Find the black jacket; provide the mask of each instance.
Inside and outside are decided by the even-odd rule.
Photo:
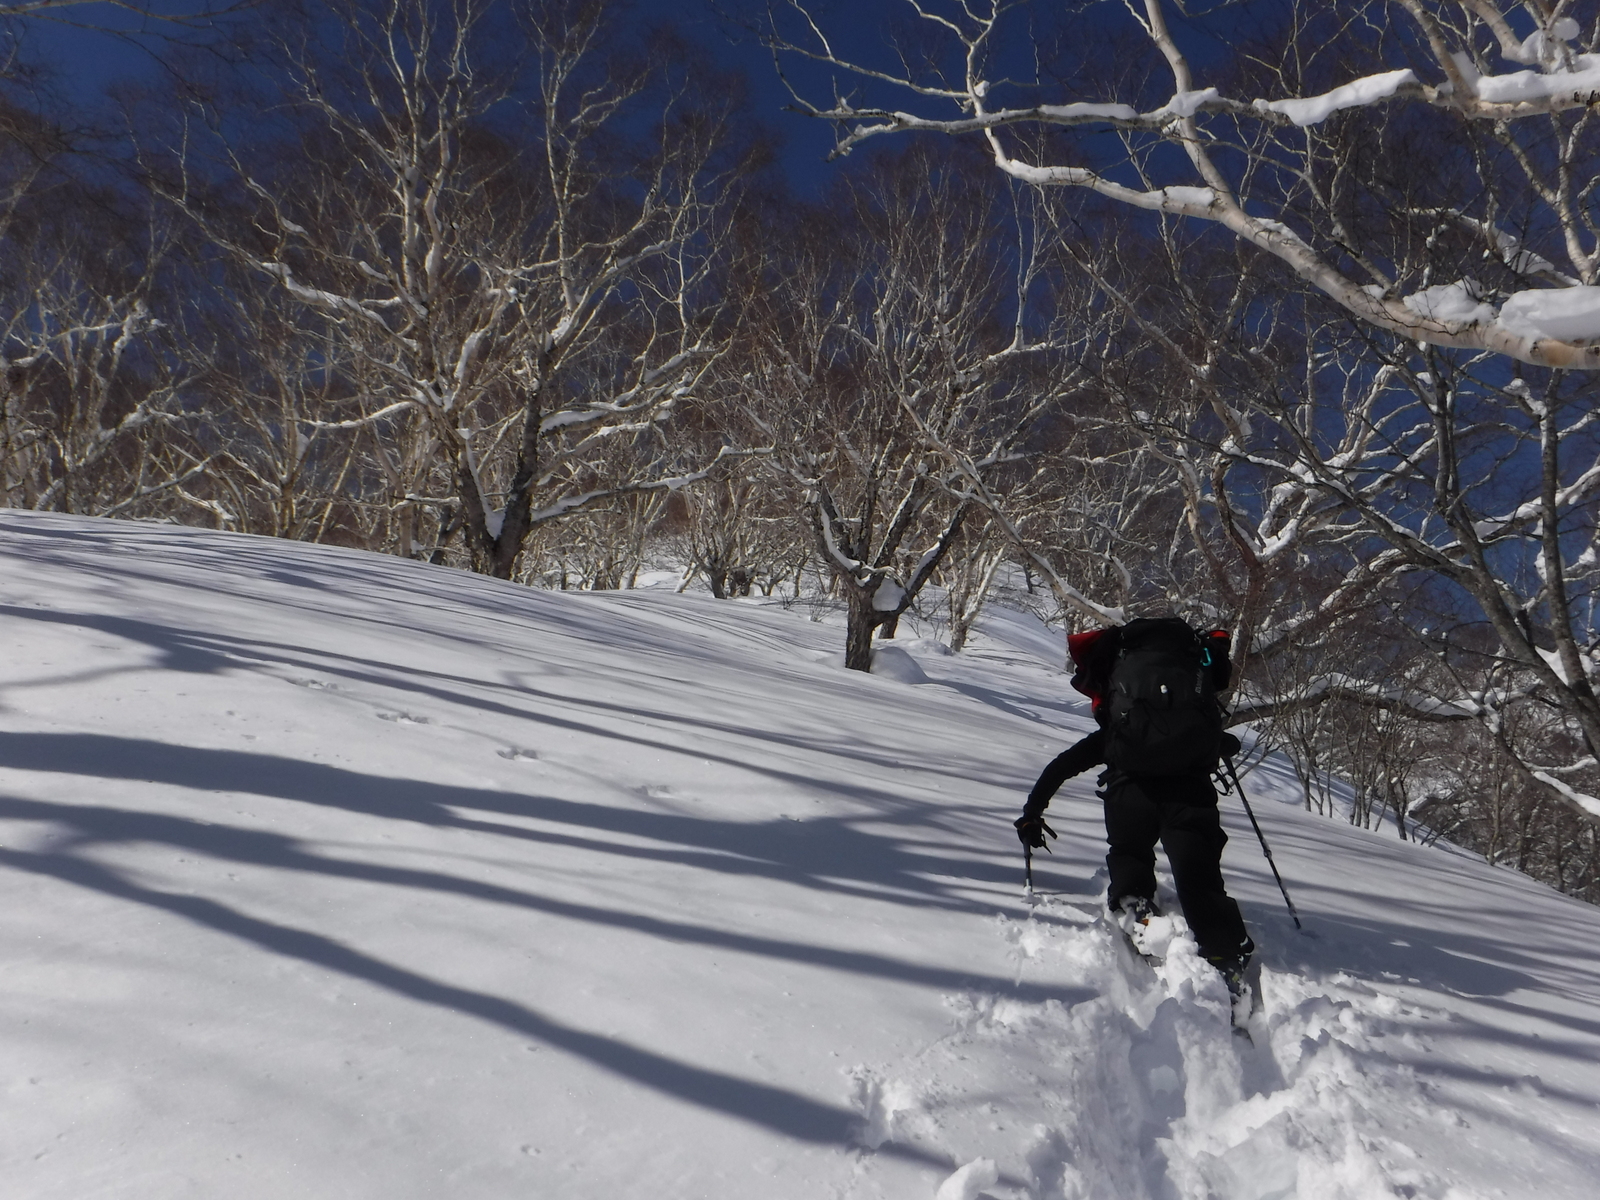
[[[1096,729],[1055,758],[1047,765],[1030,792],[1023,811],[1025,816],[1036,817],[1043,813],[1062,784],[1068,779],[1104,763],[1104,731]],[[1208,776],[1131,776],[1122,772],[1108,771],[1100,782],[1108,799],[1120,788],[1134,782],[1152,800],[1214,806],[1217,802],[1217,794]],[[1230,758],[1240,749],[1237,739],[1231,733],[1223,733],[1223,753]]]

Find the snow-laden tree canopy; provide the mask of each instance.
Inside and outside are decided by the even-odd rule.
[[[1532,365],[1600,370],[1600,228],[1592,211],[1593,105],[1600,100],[1600,23],[1580,24],[1568,2],[1511,4],[1487,0],[1403,0],[1350,4],[1303,2],[1283,7],[1221,5],[1203,14],[1157,0],[1066,5],[1059,34],[1066,62],[1023,22],[1049,18],[1008,0],[906,1],[911,27],[896,59],[888,66],[835,50],[832,28],[794,0],[773,27],[780,61],[811,60],[832,69],[835,89],[827,100],[792,81],[801,109],[838,125],[838,155],[891,133],[930,132],[981,137],[998,169],[1032,185],[1088,189],[1120,204],[1217,225],[1277,258],[1360,320],[1421,343],[1501,354]],[[1421,249],[1464,237],[1496,277],[1491,285]],[[1401,140],[1422,186],[1396,188],[1369,148]],[[1148,61],[1125,63],[1130,22]],[[1019,65],[1019,32],[1036,52]],[[1432,118],[1440,135],[1417,137]]]

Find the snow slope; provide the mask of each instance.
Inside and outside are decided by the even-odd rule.
[[[1159,974],[1130,957],[1098,919],[1100,834],[1090,780],[1072,781],[1052,807],[1058,853],[1038,866],[1039,905],[1025,905],[1011,820],[1039,767],[1087,722],[1055,666],[1061,644],[1022,615],[995,612],[963,656],[907,642],[894,679],[840,671],[838,628],[777,607],[656,591],[550,595],[386,557],[208,532],[0,510],[0,1192],[45,1198],[901,1198],[1593,1198],[1600,1173],[1600,913],[1509,872],[1305,814],[1270,766],[1245,780],[1308,928],[1296,935],[1235,800],[1225,867],[1264,951],[1265,1010],[1253,1044],[1228,1034],[1221,985],[1180,937]]]

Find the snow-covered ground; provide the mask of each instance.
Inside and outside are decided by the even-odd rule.
[[[966,655],[906,642],[889,678],[838,669],[839,630],[798,610],[671,593],[549,594],[377,556],[200,531],[5,511],[0,528],[0,1194],[21,1198],[717,1198],[1379,1198],[1595,1197],[1600,1165],[1600,913],[1510,872],[1305,814],[1271,764],[1245,780],[1307,927],[1296,934],[1236,800],[1227,800],[1227,871],[1263,949],[1265,1008],[1253,1043],[1229,1035],[1220,984],[1180,938],[1159,973],[1130,957],[1099,920],[1101,830],[1090,779],[1072,781],[1052,807],[1058,853],[1038,865],[1039,905],[1024,904],[1012,820],[1035,773],[1088,719],[1057,668],[1061,643],[1026,617],[994,612]]]

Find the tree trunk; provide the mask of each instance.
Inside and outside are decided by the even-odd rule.
[[[851,587],[848,600],[845,667],[851,670],[870,671],[872,650],[871,643],[874,631],[881,623],[881,615],[872,609],[870,595]]]
[[[953,653],[959,653],[964,649],[970,630],[972,622],[963,615],[960,619],[952,621],[949,639],[949,647]]]
[[[726,583],[727,574],[726,569],[718,559],[713,558],[702,564],[701,568],[706,577],[714,598],[721,600],[728,598]]]

